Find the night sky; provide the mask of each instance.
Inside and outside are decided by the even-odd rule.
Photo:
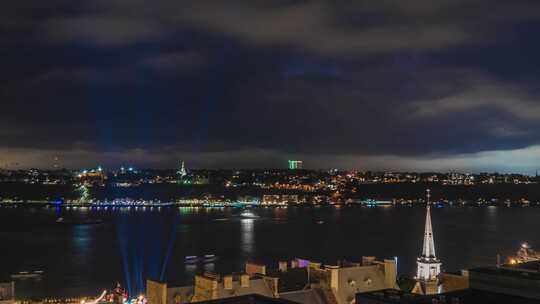
[[[364,170],[466,171],[535,172],[540,166],[540,1],[457,0],[415,1],[187,0],[107,0],[85,1],[61,0],[2,1],[0,12],[0,167],[51,167],[56,163],[63,167],[117,166],[128,164],[140,167],[176,167],[181,159],[191,168],[247,168],[286,167],[286,159],[303,159],[306,168],[352,168]]]

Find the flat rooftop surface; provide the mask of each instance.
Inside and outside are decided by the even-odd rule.
[[[360,299],[367,299],[381,303],[392,303],[415,304],[432,304],[435,298],[440,303],[453,303],[457,300],[461,304],[495,303],[516,304],[536,304],[540,303],[539,300],[520,297],[472,289],[467,289],[436,295],[428,295],[430,296],[417,295],[394,290],[386,290],[374,292],[358,294],[357,297]]]
[[[499,267],[492,266],[490,267],[485,267],[473,268],[469,270],[469,273],[475,273],[473,272],[495,275],[517,277],[524,279],[540,280],[540,261],[533,261],[529,262],[517,264],[506,264]]]

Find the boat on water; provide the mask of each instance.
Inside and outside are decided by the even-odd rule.
[[[56,221],[56,223],[60,224],[69,225],[94,225],[103,223],[104,221],[100,219],[66,219],[62,217],[59,217]]]
[[[23,280],[28,279],[39,279],[43,276],[44,272],[45,271],[35,271],[31,272],[27,271],[22,271],[15,274],[12,274],[10,277],[13,279]]]
[[[186,264],[190,264],[209,263],[213,262],[217,260],[217,256],[212,254],[207,254],[209,255],[199,256],[186,256],[184,260],[185,265]]]
[[[217,258],[218,257],[212,254],[210,255],[204,255],[204,262],[212,262],[216,260]]]
[[[199,257],[197,256],[186,256],[184,260],[184,263],[187,264],[195,264],[199,262]]]
[[[258,216],[251,211],[246,210],[239,214],[240,218],[245,219],[255,219],[260,217]]]

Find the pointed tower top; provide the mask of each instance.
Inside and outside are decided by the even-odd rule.
[[[426,216],[425,227],[424,240],[423,247],[422,258],[432,259],[436,259],[435,249],[434,242],[432,226],[430,212],[429,193],[428,195],[428,202]]]
[[[431,206],[430,197],[431,197],[429,188],[426,191],[427,202],[426,213],[425,229],[422,254],[417,261],[417,275],[416,277],[419,282],[438,282],[438,277],[440,273],[441,263],[436,257],[433,234],[430,210],[430,204]],[[423,288],[418,289],[416,285],[414,289],[418,291]],[[423,291],[422,293],[433,293],[431,292]]]
[[[183,160],[181,163],[181,167],[179,171],[178,170],[178,174],[182,177],[186,176],[187,174],[187,170],[185,169],[185,165]]]
[[[423,249],[422,253],[421,258],[426,259],[430,259],[437,260],[436,256],[434,242],[433,232],[430,211],[430,204],[431,206],[430,197],[431,199],[430,189],[426,189],[426,197],[427,205],[425,225],[425,229],[423,245]]]

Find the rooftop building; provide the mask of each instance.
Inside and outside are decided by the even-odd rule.
[[[397,288],[396,280],[397,272],[395,260],[376,261],[374,257],[363,257],[361,263],[341,263],[337,265],[326,265],[302,259],[296,259],[290,262],[280,262],[278,269],[271,269],[265,265],[253,263],[246,263],[245,272],[237,274],[219,275],[211,273],[206,273],[197,275],[193,286],[171,287],[164,283],[147,280],[147,300],[153,304],[179,304],[228,299],[241,296],[248,296],[254,294],[268,298],[279,298],[288,303],[315,304],[348,304],[354,302],[356,293],[392,288]]]
[[[437,294],[424,294],[390,289],[373,292],[357,293],[356,298],[356,303],[369,304],[397,303],[414,304],[431,304],[436,303],[441,304],[446,303],[451,304],[474,303],[494,303],[517,304],[540,303],[540,261],[475,268],[463,271],[462,276],[441,273],[440,278],[443,288],[442,292]]]
[[[162,283],[149,280],[147,282],[147,295],[149,303],[158,304],[175,304],[192,303],[229,298],[233,297],[244,296],[255,294],[271,298],[277,297],[277,280],[261,276],[256,277],[252,277],[244,273],[236,275],[231,274],[223,276],[211,273],[203,273],[195,276],[195,282],[193,286],[172,287],[168,287],[166,283]]]
[[[228,298],[226,299],[213,300],[209,301],[200,302],[198,303],[205,304],[294,304],[296,303],[283,299],[271,298],[255,294],[251,294],[253,295],[248,295]]]
[[[0,283],[0,304],[10,304],[15,303],[15,284],[12,280],[12,282],[2,283]]]
[[[488,267],[474,268],[469,270],[470,288],[479,290],[516,296],[540,300],[540,261],[531,261],[529,262]]]
[[[316,292],[307,292],[304,290],[291,293],[281,294],[282,297],[302,303],[320,303],[312,300],[317,297],[321,303],[326,303],[345,304],[354,303],[356,293],[392,288],[398,288],[396,281],[397,275],[397,267],[395,259],[390,260],[378,261],[373,257],[362,257],[362,263],[342,263],[338,265],[324,265],[317,263],[304,260],[299,260],[299,267],[307,267],[309,276],[309,287]],[[305,302],[299,302],[302,298]]]
[[[360,293],[356,295],[356,303],[361,304],[462,304],[493,303],[516,304],[529,304],[538,303],[538,301],[522,297],[502,294],[479,290],[469,289],[462,290],[445,293],[428,295],[422,295],[410,293],[392,289],[365,293]]]

